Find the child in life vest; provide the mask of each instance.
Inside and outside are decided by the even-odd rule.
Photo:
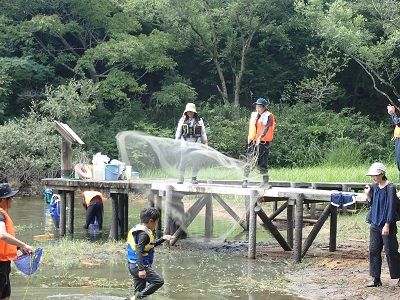
[[[127,249],[128,269],[133,278],[136,299],[145,299],[150,295],[157,291],[164,283],[164,280],[152,267],[154,255],[154,248],[166,241],[171,241],[174,237],[170,235],[165,235],[156,241],[155,230],[161,215],[156,208],[149,207],[143,209],[140,214],[141,223],[136,225],[129,231],[127,239],[128,244]]]

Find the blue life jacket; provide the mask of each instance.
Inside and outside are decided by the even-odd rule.
[[[155,234],[148,228],[141,224],[136,225],[129,231],[127,239],[128,244],[127,248],[128,258],[129,263],[137,264],[137,258],[136,254],[138,242],[137,240],[138,232],[143,231],[150,237],[150,241],[144,248],[144,252],[142,253],[143,259],[143,265],[151,265],[153,261],[154,256],[154,252]]]

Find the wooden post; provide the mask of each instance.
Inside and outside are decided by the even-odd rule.
[[[165,208],[164,227],[164,234],[172,234],[171,229],[171,225],[172,219],[171,212],[173,197],[173,188],[171,185],[167,185],[166,188],[166,199]]]
[[[74,191],[70,191],[72,192],[68,192],[68,205],[69,209],[68,213],[69,217],[68,232],[71,234],[75,233],[74,232]]]
[[[123,194],[118,193],[117,195],[118,203],[118,234],[117,236],[118,240],[122,239],[122,238],[124,234],[124,201]]]
[[[111,213],[112,217],[111,223],[110,238],[113,240],[117,240],[118,236],[118,194],[113,194],[110,194],[112,201]]]
[[[231,215],[236,222],[238,222],[241,227],[245,230],[249,229],[248,228],[245,221],[244,221],[228,206],[218,194],[212,194],[212,195],[223,208]]]
[[[296,197],[296,207],[295,228],[295,235],[294,254],[295,262],[301,262],[302,239],[303,215],[303,210],[304,194],[297,194]]]
[[[342,184],[342,191],[344,192],[348,192],[349,190],[348,185],[346,184]],[[342,204],[341,208],[341,212],[342,214],[346,214],[348,209],[347,210],[347,206],[343,206]]]
[[[62,137],[61,158],[61,178],[68,179],[71,177],[72,163],[72,143],[63,137]]]
[[[263,222],[264,227],[270,231],[270,232],[275,238],[285,251],[291,251],[292,249],[285,240],[276,227],[268,217],[261,207],[260,206],[256,206],[254,210],[255,212],[260,218]]]
[[[332,252],[336,251],[336,245],[337,227],[337,207],[332,205],[331,205],[330,232],[329,253],[330,252]]]
[[[316,216],[316,205],[313,201],[310,206],[311,207],[310,210],[310,218],[315,218]],[[312,189],[317,189],[317,185],[314,183],[312,183],[311,186]]]
[[[304,257],[309,248],[322,227],[329,216],[331,212],[331,206],[329,203],[325,208],[323,212],[321,214],[317,222],[314,226],[307,238],[305,239],[303,248],[302,253],[302,257]]]
[[[249,207],[249,221],[248,225],[249,231],[249,239],[248,244],[249,242],[248,253],[248,258],[255,259],[256,251],[256,217],[254,209],[256,205],[257,201],[257,197],[258,193],[257,190],[251,190],[250,192]]]
[[[171,208],[170,213],[171,217],[170,224],[170,232],[174,232],[179,228],[180,224],[183,224],[183,220],[185,212],[184,204],[182,200],[184,196],[184,193],[178,192],[173,192],[172,197],[172,201],[170,207]]]
[[[155,207],[154,199],[154,195],[155,196],[153,191],[151,190],[150,190],[147,196],[148,200],[148,206],[151,207]]]
[[[249,218],[250,202],[250,196],[245,196],[245,204],[246,216],[245,223],[246,221],[245,226],[245,230],[249,230]]]
[[[61,197],[60,202],[60,236],[65,236],[66,234],[66,191],[61,191],[60,196]]]
[[[211,237],[212,239],[213,229],[213,209],[212,196],[211,194],[207,194],[206,197],[206,202],[205,221],[205,236],[206,240],[209,240]]]
[[[157,237],[160,238],[162,237],[162,194],[163,196],[162,192],[161,195],[159,194],[156,196],[155,207],[160,213],[160,219],[157,225],[156,232]]]
[[[124,238],[128,232],[129,228],[129,222],[128,218],[129,214],[128,207],[129,209],[129,195],[127,194],[123,194],[124,196],[124,221],[125,219],[124,226]]]
[[[290,247],[293,248],[293,239],[294,241],[293,234],[294,229],[293,226],[294,225],[293,218],[294,220],[293,215],[294,211],[293,207],[294,205],[294,201],[293,199],[289,199],[287,203],[288,204],[287,209],[287,241]]]

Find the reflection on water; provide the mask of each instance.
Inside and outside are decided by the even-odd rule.
[[[290,295],[265,291],[268,281],[276,279],[283,270],[283,266],[265,261],[249,260],[245,258],[226,254],[220,254],[210,251],[186,250],[181,252],[179,245],[168,250],[157,253],[154,267],[165,279],[165,285],[151,297],[152,300],[165,299],[185,300],[194,299],[214,299],[279,300],[300,299]],[[106,286],[102,288],[86,286],[78,287],[61,287],[48,282],[56,279],[61,271],[55,269],[39,268],[36,274],[32,276],[25,276],[16,271],[14,265],[12,273],[12,299],[72,299],[99,300],[107,299],[114,300],[125,299],[129,295],[133,295],[132,281],[125,262],[108,264],[104,263],[99,266],[91,268],[80,267],[68,270],[68,275],[77,280],[84,278],[104,279],[104,282],[114,281],[127,288],[115,288]],[[9,211],[17,230],[17,237],[26,242],[35,245],[34,236],[43,236],[53,233],[57,239],[57,234],[48,211],[48,205],[40,198],[16,198],[13,208]],[[85,220],[85,211],[83,207],[75,204],[75,239],[94,239],[98,241],[107,240],[111,222],[111,206],[109,200],[105,205],[104,229],[100,235],[93,238],[82,226]],[[192,243],[205,243],[201,237],[204,232],[204,219],[198,218],[189,228],[191,238],[195,235],[196,239],[190,239]],[[232,231],[233,222],[214,220],[214,231],[219,232],[225,232],[231,229],[230,237],[240,233],[241,229],[235,227]],[[129,227],[139,222],[139,212],[146,203],[129,205]],[[260,231],[256,235],[270,239],[269,235]],[[41,246],[45,252],[47,247],[42,241]],[[57,242],[56,238],[47,243]]]

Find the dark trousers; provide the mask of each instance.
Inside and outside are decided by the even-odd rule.
[[[0,299],[8,298],[11,294],[11,288],[9,274],[10,276],[11,266],[11,262],[9,261],[3,261],[5,262],[0,262]]]
[[[152,294],[164,285],[164,279],[154,270],[149,266],[145,266],[146,275],[146,279],[139,278],[138,273],[139,273],[137,265],[135,264],[128,263],[128,267],[129,271],[133,278],[134,282],[135,293],[140,291],[140,296],[147,296]]]
[[[257,167],[260,172],[261,175],[267,175],[268,173],[268,164],[269,146],[269,142],[265,142],[267,143],[260,143],[258,146],[258,156],[257,163]],[[249,164],[252,160],[254,155],[257,155],[257,153],[254,152],[257,151],[256,141],[251,141],[247,148],[247,159],[245,168],[244,175],[247,179],[251,170]]]
[[[90,224],[93,224],[96,216],[99,226],[100,231],[102,229],[103,219],[104,209],[103,202],[99,199],[93,199],[89,204],[86,211],[86,219],[85,228],[88,228]]]
[[[397,166],[399,173],[400,171],[400,138],[395,138],[395,153]]]
[[[391,279],[395,279],[400,278],[400,254],[398,250],[399,245],[397,239],[397,228],[396,223],[390,224],[389,235],[386,236],[382,235],[382,230],[383,226],[377,226],[371,223],[370,230],[370,243],[369,248],[370,270],[370,276],[374,278],[381,278],[382,256],[382,250],[384,245],[386,258],[388,265]]]

